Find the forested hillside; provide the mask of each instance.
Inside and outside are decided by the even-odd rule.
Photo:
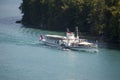
[[[61,31],[65,31],[67,27],[74,31],[74,29],[77,25],[79,27],[79,31],[83,33],[90,34],[95,36],[99,36],[103,35],[106,40],[118,43],[120,43],[120,0],[23,0],[23,2],[20,7],[21,10],[23,14],[22,23],[25,24],[34,25],[33,28],[47,29],[50,30]]]

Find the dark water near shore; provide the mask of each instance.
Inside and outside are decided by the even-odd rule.
[[[15,22],[16,20],[20,20],[22,15],[21,15],[19,10],[18,8],[21,2],[20,0],[4,0],[0,1],[0,80],[120,80],[120,50],[103,48],[99,48],[99,52],[97,53],[84,52],[80,51],[81,52],[74,51],[62,50],[55,48],[53,48],[40,44],[38,40],[39,38],[39,34],[65,34],[63,33],[53,32],[40,30],[28,28],[24,28],[24,26],[20,24],[16,24]]]

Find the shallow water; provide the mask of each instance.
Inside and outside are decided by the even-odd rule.
[[[52,47],[42,45],[38,40],[39,40],[39,35],[42,34],[63,34],[65,33],[61,33],[46,31],[28,28],[24,28],[24,26],[20,24],[16,24],[15,21],[21,19],[22,14],[21,16],[19,9],[18,8],[21,2],[22,1],[16,0],[3,0],[1,1],[0,2],[0,80],[120,80],[120,50],[109,49],[105,48],[99,48],[99,52],[97,53],[84,52],[82,51],[76,52],[78,51],[63,50]]]

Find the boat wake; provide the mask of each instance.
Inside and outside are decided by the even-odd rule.
[[[81,48],[78,46],[83,46],[90,45],[92,44],[87,42],[86,44],[85,42],[83,43],[79,42],[80,38],[78,41],[78,37],[76,38],[77,40],[75,43],[74,40],[69,40],[69,44],[67,38],[63,36],[56,35],[52,36],[54,35],[48,35],[46,36],[52,39],[54,39],[52,38],[56,39],[55,43],[54,45],[54,41],[52,46],[50,42],[51,47],[50,45],[49,47],[49,41],[48,44],[44,45],[43,42],[38,41],[39,35],[40,34],[53,34],[54,32],[53,33],[49,31],[44,31],[36,29],[28,28],[24,28],[24,26],[23,25],[19,25],[15,23],[14,22],[18,19],[16,18],[12,18],[8,19],[6,18],[4,19],[0,19],[0,43],[20,45],[22,46],[23,45],[37,47],[43,47],[56,48],[60,50],[68,51],[72,50],[73,51],[78,51],[77,48],[73,47],[71,47],[75,45],[75,44],[79,45],[75,47],[79,47],[78,49],[83,52],[86,51],[84,52],[89,51],[87,50],[89,49],[83,50],[86,48]],[[69,32],[67,32],[68,37],[67,35],[67,37],[71,39],[74,39],[74,36],[72,35],[75,35]],[[91,51],[94,52],[91,50],[89,50],[90,53]],[[7,19],[7,24],[6,22]],[[63,45],[62,47],[60,46]],[[56,45],[57,43],[57,47]],[[58,45],[59,43],[59,47]],[[71,44],[72,46],[70,46]],[[46,42],[47,44],[47,41]]]

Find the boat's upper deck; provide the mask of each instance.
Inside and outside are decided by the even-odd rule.
[[[46,38],[48,39],[59,40],[63,40],[67,38],[65,36],[53,35],[46,35]]]

